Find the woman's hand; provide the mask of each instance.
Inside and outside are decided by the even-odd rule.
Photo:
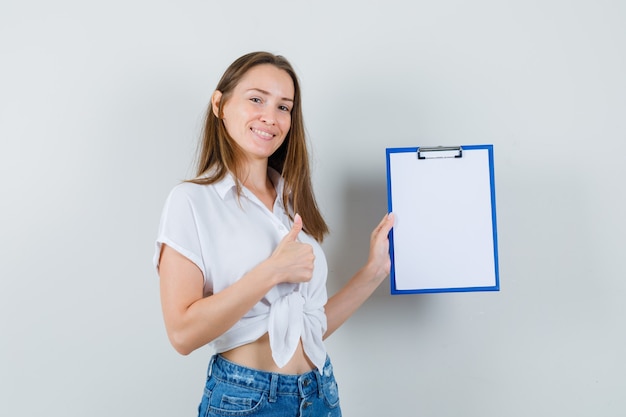
[[[312,246],[308,244],[296,241],[298,236],[303,227],[302,219],[300,215],[296,214],[292,228],[289,232],[282,240],[276,248],[268,260],[276,272],[275,277],[281,282],[297,283],[310,281],[313,275],[314,263],[315,258]]]
[[[391,261],[389,253],[389,240],[388,236],[390,231],[394,224],[394,215],[391,213],[387,213],[371,234],[370,241],[370,246],[368,260],[366,267],[372,271],[375,280],[381,281],[389,275],[391,266]]]

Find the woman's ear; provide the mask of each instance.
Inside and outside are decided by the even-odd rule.
[[[222,92],[218,90],[215,90],[211,98],[212,110],[215,116],[219,119],[220,119],[220,103],[222,96]]]

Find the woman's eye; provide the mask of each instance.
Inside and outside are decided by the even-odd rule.
[[[261,103],[261,99],[256,97],[254,97],[250,99],[252,102],[257,103]]]
[[[283,111],[290,112],[290,111],[289,107],[282,105],[284,106],[279,106],[279,109]]]

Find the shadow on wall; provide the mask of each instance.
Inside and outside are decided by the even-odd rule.
[[[337,250],[333,250],[328,253],[329,272],[328,293],[333,294],[346,284],[349,279],[364,265],[367,260],[371,233],[387,211],[386,183],[384,177],[370,174],[357,176],[351,175],[344,177],[343,182],[339,188],[341,205],[343,212],[337,227],[332,232],[336,239]],[[389,294],[389,282],[387,278],[376,291],[374,295],[379,294]]]

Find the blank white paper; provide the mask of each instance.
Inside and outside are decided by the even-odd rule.
[[[497,283],[494,249],[494,219],[492,210],[489,149],[464,150],[461,158],[418,159],[415,152],[395,152],[389,154],[390,197],[392,209],[396,218],[393,233],[393,265],[396,290],[413,290],[454,289],[492,287]]]

